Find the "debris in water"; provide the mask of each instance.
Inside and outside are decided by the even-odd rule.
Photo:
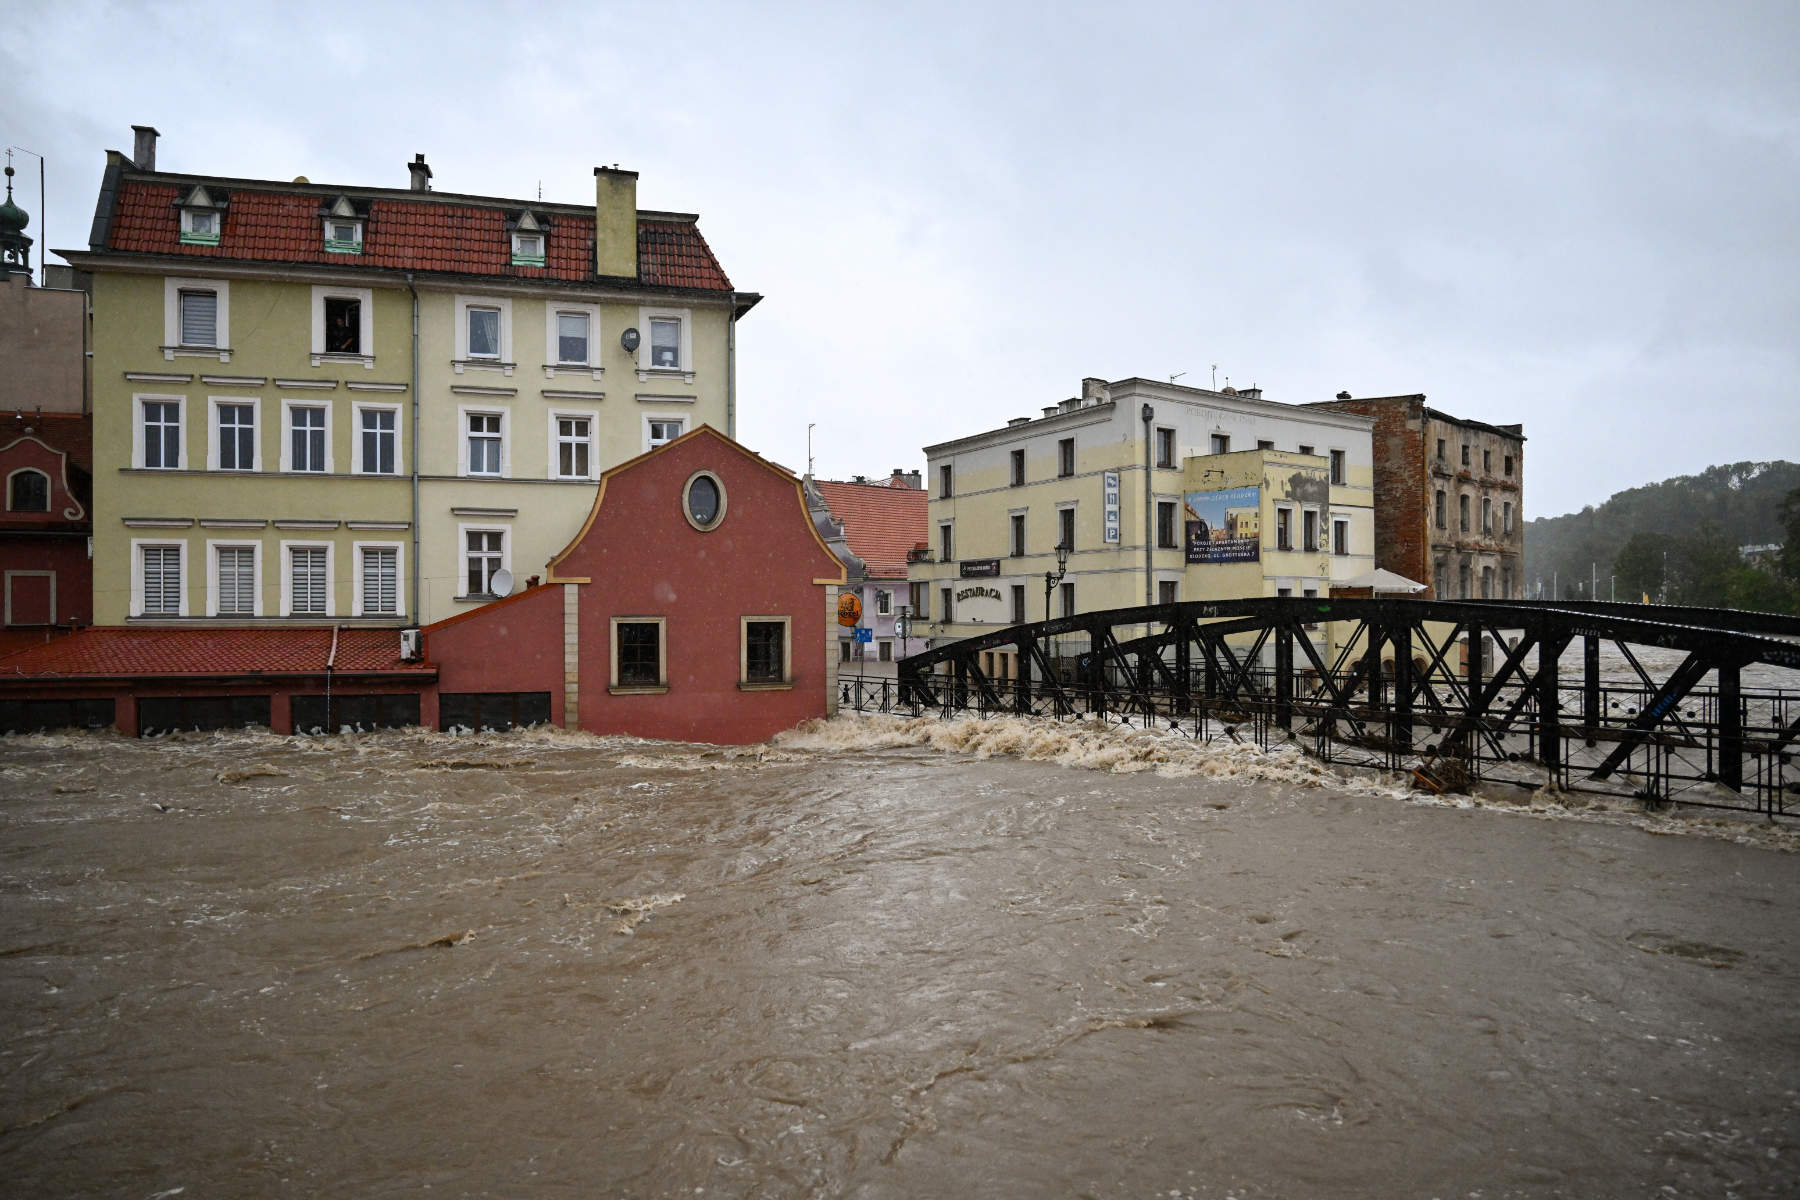
[[[648,919],[656,909],[672,905],[685,899],[685,893],[665,893],[611,901],[606,904],[607,910],[619,918],[612,926],[613,933],[621,935],[633,935],[636,927]]]
[[[285,777],[285,773],[267,764],[256,763],[241,767],[229,767],[220,770],[215,777],[218,782],[228,784],[236,783],[259,777]]]

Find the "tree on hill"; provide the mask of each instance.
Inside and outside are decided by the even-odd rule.
[[[1619,492],[1599,506],[1586,506],[1581,512],[1529,522],[1526,535],[1526,575],[1547,585],[1558,575],[1578,596],[1591,573],[1598,573],[1604,597],[1611,579],[1621,600],[1646,595],[1672,603],[1800,612],[1800,463],[1746,461]],[[1737,552],[1742,545],[1785,543],[1778,567],[1769,569],[1745,562]]]

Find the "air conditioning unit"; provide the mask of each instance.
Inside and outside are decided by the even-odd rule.
[[[400,656],[403,661],[416,662],[423,658],[422,644],[422,631],[416,627],[400,629]]]

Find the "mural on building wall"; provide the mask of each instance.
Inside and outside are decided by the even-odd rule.
[[[1260,489],[1252,486],[1185,493],[1186,527],[1186,563],[1224,563],[1257,561],[1260,556],[1259,525]]]

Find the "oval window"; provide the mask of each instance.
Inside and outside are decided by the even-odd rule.
[[[687,483],[684,508],[688,519],[697,529],[709,530],[718,524],[724,513],[724,494],[719,480],[709,472],[697,472]]]

